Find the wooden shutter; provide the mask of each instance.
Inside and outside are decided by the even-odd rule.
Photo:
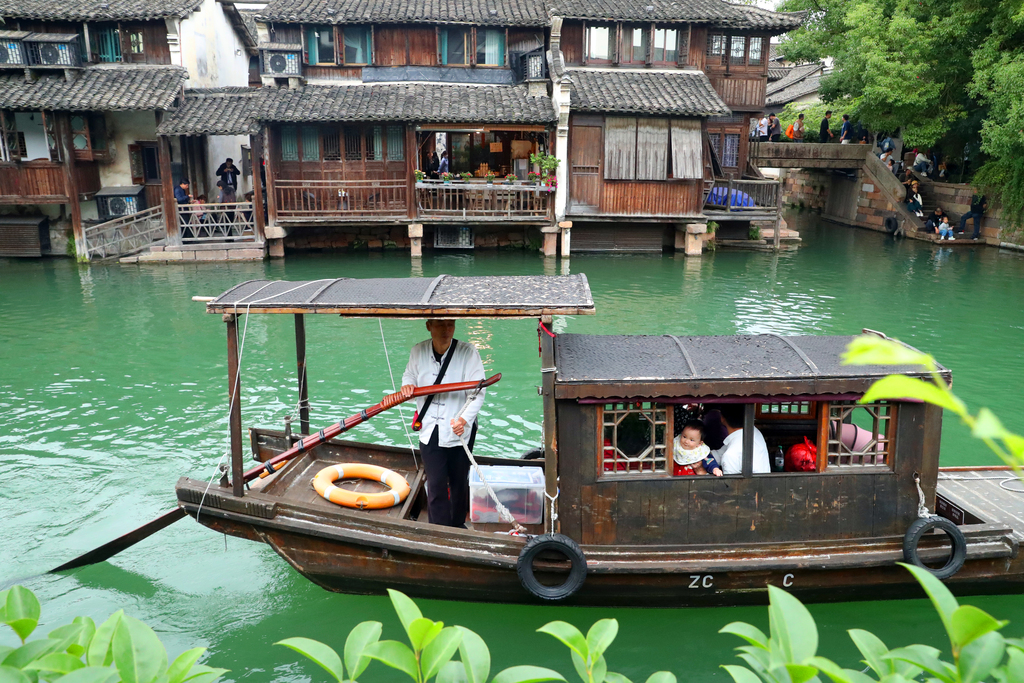
[[[646,27],[647,39],[646,43],[647,43],[645,54],[645,64],[649,66],[653,61],[654,44],[655,34],[654,24],[651,24]]]
[[[623,42],[625,33],[623,29],[623,22],[619,22],[613,25],[613,28],[615,35],[612,42],[614,43],[614,53],[612,56],[612,64],[619,64],[619,56],[624,53],[623,46]],[[629,56],[627,56],[627,61],[629,61]]]
[[[669,137],[669,119],[657,119],[639,118],[637,122],[637,134],[636,139],[637,151],[636,180],[667,180]]]
[[[583,42],[583,48],[581,62],[582,65],[587,65],[590,46],[589,44],[590,40],[588,32],[588,27],[586,22],[582,22]]]
[[[701,125],[699,119],[671,119],[671,140],[673,177],[677,179],[702,179],[702,167]]]
[[[302,47],[302,58],[303,64],[309,65],[308,38],[305,25],[300,25],[300,43]]]
[[[686,66],[688,63],[688,54],[689,50],[691,26],[687,23],[685,32],[680,28],[677,33],[677,66]]]
[[[335,64],[340,65],[344,64],[344,35],[343,28],[339,25],[334,25],[333,29],[335,48]]]
[[[605,121],[605,179],[616,179],[631,180],[636,179],[637,118],[630,117],[607,117]]]

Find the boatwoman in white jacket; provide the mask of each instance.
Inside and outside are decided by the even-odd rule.
[[[470,462],[461,445],[459,435],[466,439],[467,446],[472,450],[476,432],[476,419],[484,401],[485,390],[481,389],[460,417],[456,419],[470,392],[452,392],[417,398],[417,421],[420,425],[420,449],[426,473],[429,519],[432,524],[463,528],[469,509],[469,495],[468,478]],[[414,388],[431,385],[483,380],[485,376],[480,355],[473,344],[454,340],[455,320],[430,319],[425,322],[431,338],[412,347],[408,364],[403,375],[401,393],[406,398],[410,397]],[[446,360],[448,364],[442,378],[438,381],[438,376]]]

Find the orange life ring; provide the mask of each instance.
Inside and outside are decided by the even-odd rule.
[[[403,476],[391,470],[379,466],[359,463],[347,463],[327,467],[318,472],[312,483],[317,493],[330,502],[351,508],[366,509],[385,509],[401,503],[410,493],[410,485]],[[347,478],[357,478],[380,482],[390,487],[390,491],[375,493],[356,492],[336,487],[333,482]]]

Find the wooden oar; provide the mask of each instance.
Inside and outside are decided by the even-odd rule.
[[[417,387],[409,398],[404,398],[398,393],[389,395],[381,402],[355,415],[301,440],[292,448],[244,474],[244,481],[248,482],[264,471],[275,472],[274,466],[287,461],[373,417],[378,414],[414,397],[458,391],[467,391],[493,385],[501,379],[501,373],[479,381]],[[53,569],[49,573],[63,571],[104,561],[186,516],[185,509],[176,507],[140,527]]]

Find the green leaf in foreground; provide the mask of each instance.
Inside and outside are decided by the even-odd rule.
[[[670,672],[664,671],[654,672],[647,680],[646,683],[677,683],[676,676]]]
[[[344,649],[344,660],[351,680],[355,680],[363,673],[371,660],[365,653],[366,647],[378,641],[382,632],[382,623],[374,621],[367,621],[359,624],[352,629],[346,641]]]
[[[985,680],[1002,659],[1005,651],[1005,641],[1000,633],[992,631],[978,638],[961,650],[958,662],[961,683],[976,683]]]
[[[334,649],[316,640],[299,637],[295,637],[279,641],[275,644],[287,647],[312,660],[328,672],[340,683],[345,680],[344,669],[340,658]]]
[[[758,676],[748,669],[734,665],[723,665],[721,668],[725,669],[733,679],[735,683],[761,683],[761,680]]]
[[[787,663],[802,663],[816,654],[818,642],[817,627],[807,608],[796,598],[780,588],[769,585],[769,620],[773,642],[778,642],[781,653]]]
[[[123,610],[118,610],[104,621],[96,630],[95,634],[87,649],[86,663],[92,667],[105,667],[112,663],[113,657],[111,650],[111,644],[114,633],[123,615]]]
[[[166,649],[150,627],[134,617],[125,615],[121,619],[114,633],[112,645],[114,664],[120,675],[123,683],[152,683],[157,677],[166,672],[168,666]]]
[[[546,668],[528,665],[516,666],[505,669],[497,674],[492,681],[492,683],[540,683],[544,681],[565,681],[564,677],[557,672]]]
[[[720,629],[719,633],[732,634],[745,640],[752,645],[767,650],[768,648],[768,638],[760,629],[750,624],[742,622],[733,622]]]
[[[481,637],[469,629],[457,625],[456,628],[463,634],[459,647],[460,658],[466,674],[467,683],[486,683],[490,674],[491,660],[489,649]]]
[[[956,643],[952,640],[951,623],[952,615],[960,605],[952,594],[939,579],[926,569],[905,563],[897,563],[912,573],[915,578],[921,585],[936,609],[945,628],[950,637],[953,648],[957,649]]]
[[[934,367],[935,362],[933,357],[889,339],[884,339],[876,335],[864,334],[853,339],[842,356],[843,365],[914,365],[929,368]]]
[[[422,614],[417,605],[407,596],[403,593],[392,589],[388,589],[388,593],[400,621],[407,634],[411,637],[410,630],[410,625],[417,619],[422,618]]]
[[[4,622],[12,628],[23,642],[24,642],[35,629],[40,618],[41,610],[38,600],[32,591],[20,585],[15,585],[6,591],[6,599],[4,609]]]
[[[552,636],[564,644],[584,660],[588,660],[589,650],[586,640],[581,632],[574,626],[563,621],[553,621],[539,628],[538,632],[545,633]]]
[[[67,674],[82,668],[85,666],[80,659],[69,654],[63,653],[51,653],[40,658],[22,668],[28,669],[51,672],[62,674]]]
[[[119,679],[115,669],[108,667],[90,667],[82,668],[56,679],[53,683],[105,683]]]
[[[8,666],[4,666],[0,665],[0,683],[34,683],[21,669]]]
[[[628,678],[621,674],[616,672],[610,672],[610,671],[606,673],[605,679],[605,683],[632,683]]]
[[[949,391],[934,384],[923,380],[902,375],[889,375],[875,382],[858,402],[863,403],[870,403],[880,400],[893,400],[912,399],[919,400],[942,407],[962,416],[967,414],[967,409],[961,400]]]
[[[459,630],[452,627],[448,627],[441,630],[438,634],[423,650],[420,660],[423,679],[427,680],[435,676],[443,666],[449,662],[457,650],[462,638],[462,634]]]
[[[997,620],[979,608],[969,605],[964,605],[957,608],[950,617],[951,636],[958,649],[961,649],[983,635],[1001,628],[1010,622]]]
[[[617,620],[613,619],[601,619],[594,623],[587,633],[586,641],[591,657],[596,658],[603,654],[614,641],[617,635],[619,626]]]
[[[172,662],[167,671],[167,683],[182,683],[194,665],[206,650],[202,647],[197,647],[182,653]]]
[[[367,656],[377,660],[390,667],[402,671],[415,681],[418,681],[418,668],[415,655],[406,645],[397,641],[388,640],[375,642],[366,649]]]

